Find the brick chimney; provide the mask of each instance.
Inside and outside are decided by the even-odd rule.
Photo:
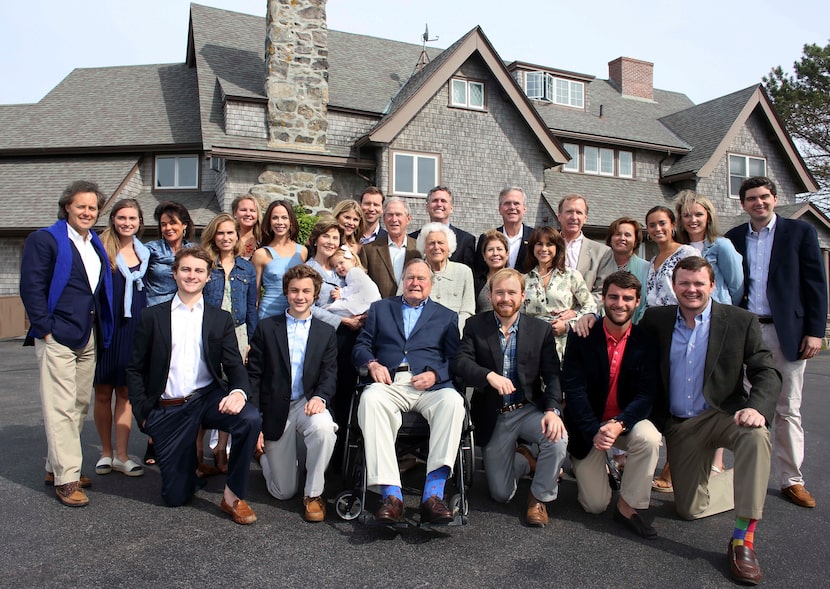
[[[268,99],[267,118],[269,146],[310,151],[325,151],[326,145],[328,90],[328,61],[326,11],[326,0],[267,0],[265,59],[266,74],[265,92]]]
[[[645,99],[653,101],[653,63],[626,57],[620,57],[608,63],[610,80],[623,95]]]

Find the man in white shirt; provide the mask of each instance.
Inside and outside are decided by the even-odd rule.
[[[233,319],[228,312],[204,304],[202,291],[210,274],[212,259],[200,246],[178,250],[172,268],[178,290],[172,300],[144,310],[135,338],[133,353],[127,372],[127,382],[134,415],[142,430],[153,438],[162,478],[162,497],[168,506],[178,506],[186,503],[199,488],[197,477],[196,437],[200,426],[230,432],[233,442],[221,507],[238,525],[256,522],[256,515],[245,501],[250,463],[261,426],[261,418],[256,408],[247,402],[248,376],[239,354]],[[223,373],[227,378],[227,386],[222,378]]]
[[[383,207],[385,198],[381,190],[375,186],[370,186],[365,188],[359,200],[364,219],[366,224],[364,234],[360,237],[360,241],[363,245],[374,242],[377,239],[383,239],[387,234],[386,230],[381,226],[380,221],[383,211]]]
[[[92,229],[106,198],[95,183],[77,180],[65,189],[59,200],[58,221],[49,227],[32,233],[25,242],[21,267],[20,293],[31,325],[25,345],[35,345],[40,374],[40,391],[48,450],[45,483],[54,486],[58,500],[66,506],[79,507],[87,505],[89,501],[82,488],[91,486],[91,480],[81,474],[82,455],[80,435],[90,404],[96,360],[96,340],[104,347],[108,346],[113,332],[112,291],[109,261],[101,241]]]
[[[526,198],[523,189],[519,187],[506,187],[499,193],[499,213],[503,220],[503,225],[496,229],[504,234],[508,242],[508,262],[507,267],[513,268],[521,272],[525,271],[524,266],[528,241],[533,228],[524,224],[523,219],[526,209]],[[489,271],[483,257],[483,251],[485,243],[484,234],[481,234],[477,242],[476,271],[484,275]]]
[[[569,194],[562,198],[558,205],[558,217],[561,229],[561,233],[566,242],[566,267],[579,271],[598,305],[602,303],[602,286],[605,279],[616,270],[612,251],[608,246],[585,238],[582,229],[587,219],[588,211],[588,205],[585,197],[579,194]]]

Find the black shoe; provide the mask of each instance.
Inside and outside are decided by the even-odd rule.
[[[643,538],[651,540],[656,539],[658,536],[656,529],[644,520],[639,513],[634,513],[631,518],[626,518],[615,505],[614,512],[614,520],[622,524],[636,534]]]
[[[156,465],[156,458],[155,449],[152,441],[148,440],[146,449],[145,454],[143,460],[145,465]]]
[[[609,487],[610,487],[612,491],[618,491],[620,488],[622,475],[615,461],[606,455],[606,462],[607,466]]]

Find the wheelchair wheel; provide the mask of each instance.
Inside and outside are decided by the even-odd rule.
[[[469,502],[464,498],[462,503],[462,494],[454,494],[450,499],[448,507],[454,515],[459,514],[466,518],[469,512]]]
[[[335,508],[338,515],[342,520],[350,521],[359,517],[363,510],[362,501],[358,494],[351,490],[346,490],[337,495],[335,499]]]

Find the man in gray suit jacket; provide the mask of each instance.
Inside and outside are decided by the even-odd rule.
[[[661,385],[652,420],[666,437],[668,459],[671,463],[676,510],[683,519],[697,519],[734,509],[736,513],[735,531],[728,547],[727,557],[733,579],[742,583],[756,584],[762,580],[761,569],[754,552],[755,523],[761,519],[770,475],[771,447],[769,429],[781,385],[781,377],[763,340],[757,316],[739,308],[710,301],[714,285],[714,270],[704,258],[693,256],[681,260],[674,270],[673,285],[679,304],[648,309],[639,325],[654,334],[660,348]],[[710,469],[715,451],[721,446],[734,452],[734,468],[712,478]],[[744,377],[750,384],[748,394],[744,386]]]
[[[582,232],[582,228],[587,219],[588,211],[588,205],[585,197],[579,194],[569,194],[562,198],[558,205],[558,217],[562,235],[566,243],[566,267],[579,271],[591,292],[598,306],[601,304],[603,283],[606,277],[616,270],[612,250],[606,245],[587,239]]]

